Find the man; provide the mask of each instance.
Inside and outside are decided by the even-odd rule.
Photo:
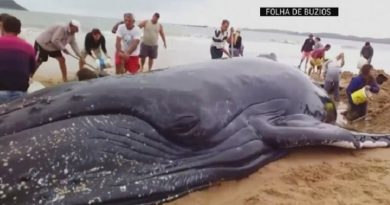
[[[24,95],[29,87],[29,80],[33,75],[36,69],[34,50],[32,46],[17,36],[21,31],[21,24],[20,20],[13,16],[9,16],[2,19],[3,25],[3,35],[0,39],[0,104],[8,102]]]
[[[0,13],[0,36],[2,36],[3,30],[3,23],[5,20],[5,18],[10,16],[10,15],[6,13],[2,13],[1,15]]]
[[[330,96],[331,95],[333,94],[333,97],[334,101],[338,102],[339,100],[339,86],[341,70],[345,63],[344,54],[340,53],[336,58],[335,60],[328,60],[328,61],[324,63],[325,70],[324,71],[325,80],[324,81],[324,88]]]
[[[115,59],[116,69],[116,74],[121,74],[125,73],[125,69],[132,74],[138,73],[139,67],[139,61],[140,45],[139,47],[141,36],[141,31],[139,27],[134,24],[135,20],[133,14],[129,13],[125,15],[124,19],[126,23],[119,25],[116,33],[116,55]]]
[[[96,28],[93,28],[91,32],[87,33],[85,39],[84,48],[81,52],[81,57],[79,63],[79,69],[83,68],[85,64],[85,59],[88,55],[92,57],[94,59],[102,59],[101,49],[107,58],[109,58],[109,57],[107,53],[105,37],[101,34],[100,30]]]
[[[374,51],[371,45],[370,46],[370,42],[367,42],[366,41],[365,46],[363,46],[360,53],[362,57],[364,57],[367,61],[368,64],[371,64],[372,56],[373,58]]]
[[[306,70],[307,64],[310,57],[311,52],[313,51],[313,47],[315,43],[313,38],[313,34],[309,34],[309,38],[307,38],[302,46],[301,50],[302,56],[300,63],[298,66],[299,70],[301,67],[302,62],[306,59],[305,68],[305,72]]]
[[[225,43],[227,42],[228,38],[228,32],[229,24],[230,24],[228,20],[223,20],[220,29],[216,29],[212,38],[212,41],[210,49],[211,57],[213,59],[218,59],[222,58],[224,52],[227,56],[231,57],[230,53],[225,49]]]
[[[38,36],[36,40],[34,45],[37,57],[37,70],[42,63],[47,61],[49,56],[56,59],[59,63],[62,75],[63,82],[67,82],[67,69],[64,56],[62,54],[63,51],[66,54],[70,54],[66,47],[69,43],[72,49],[82,62],[84,62],[81,55],[78,45],[75,38],[75,34],[80,30],[80,24],[77,20],[73,20],[66,25],[57,25],[50,27],[45,31]]]
[[[330,44],[328,44],[323,48],[317,49],[312,52],[311,57],[310,63],[311,65],[309,69],[308,74],[310,76],[312,71],[316,66],[318,71],[318,72],[321,77],[321,72],[323,61],[324,63],[325,52],[329,50],[331,48]]]
[[[158,34],[160,34],[164,44],[164,48],[167,48],[166,43],[166,41],[164,31],[162,26],[158,21],[160,17],[159,13],[155,13],[152,18],[151,20],[146,20],[140,23],[139,27],[144,29],[144,33],[140,49],[141,66],[141,70],[143,70],[146,58],[148,57],[149,58],[148,63],[148,72],[150,72],[152,68],[154,59],[156,59],[158,55]]]

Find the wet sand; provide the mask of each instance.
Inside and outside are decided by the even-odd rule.
[[[356,151],[327,147],[311,147],[292,151],[288,156],[267,165],[247,178],[236,181],[223,182],[206,190],[196,192],[168,204],[171,205],[224,205],[228,204],[243,205],[273,204],[284,205],[301,205],[322,204],[326,205],[369,204],[390,204],[390,149],[369,149]],[[367,119],[365,120],[346,125],[347,128],[365,132],[390,133],[389,121],[390,115],[390,83],[386,82],[382,86],[380,93],[374,96],[372,101],[370,101]],[[353,74],[345,71],[342,76],[342,86],[346,87]],[[342,90],[342,102],[346,102],[345,90]]]

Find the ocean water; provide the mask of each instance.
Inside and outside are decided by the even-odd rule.
[[[183,64],[205,61],[210,59],[209,48],[211,36],[215,28],[198,26],[191,26],[163,23],[168,42],[168,49],[164,49],[160,48],[159,58],[156,63],[156,67],[166,67]],[[109,53],[113,56],[115,36],[110,31],[113,25],[121,19],[119,18],[97,17],[91,17],[71,15],[36,12],[21,11],[0,9],[0,12],[6,12],[11,13],[21,19],[23,24],[23,31],[21,36],[30,42],[33,43],[35,37],[46,27],[53,24],[61,23],[65,23],[72,19],[78,19],[82,25],[82,33],[78,33],[78,39],[79,45],[83,45],[83,40],[85,33],[95,27],[100,28],[104,33],[107,39]],[[245,48],[244,53],[245,56],[254,57],[260,54],[274,52],[277,56],[280,62],[294,66],[298,64],[301,56],[300,52],[300,48],[306,36],[286,34],[243,30],[242,35]],[[326,38],[322,38],[323,44],[329,43],[333,46],[327,54],[328,59],[334,57],[341,52],[345,52],[346,62],[344,69],[356,73],[360,50],[364,42],[345,40]],[[390,56],[390,45],[373,43],[375,51],[372,63],[376,68],[385,70],[390,72],[390,64],[387,57]],[[77,64],[73,62],[71,65],[73,71],[77,70]],[[52,64],[49,66],[56,66]]]

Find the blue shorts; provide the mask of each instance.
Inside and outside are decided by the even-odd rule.
[[[26,92],[20,91],[0,91],[0,104],[7,103],[11,101],[15,100],[24,96],[25,94],[26,96]]]

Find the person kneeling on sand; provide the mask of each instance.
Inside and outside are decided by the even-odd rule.
[[[20,20],[13,16],[9,16],[2,20],[3,24],[3,35],[0,39],[0,104],[8,102],[25,95],[29,86],[29,81],[36,69],[35,61],[34,48],[26,42],[18,37],[18,35],[21,31],[21,24]]]
[[[331,47],[330,44],[328,44],[323,48],[317,49],[313,51],[311,55],[310,66],[308,73],[309,77],[310,76],[313,69],[316,68],[317,68],[319,75],[321,76],[322,65],[324,61],[325,53],[326,51],[330,50]]]
[[[221,59],[224,52],[227,56],[231,57],[230,53],[225,49],[225,44],[228,40],[229,42],[228,35],[229,21],[225,19],[222,22],[220,29],[215,30],[212,38],[212,42],[210,48],[211,59]]]
[[[85,39],[84,48],[81,52],[81,57],[79,63],[79,68],[81,69],[84,67],[85,63],[85,59],[88,55],[92,57],[93,59],[104,60],[102,56],[101,50],[102,50],[106,57],[110,58],[107,53],[105,37],[101,34],[100,29],[94,28],[91,32],[87,33]]]
[[[341,70],[345,63],[344,55],[345,54],[341,53],[333,60],[329,60],[324,63],[324,69],[325,67],[324,74],[325,78],[324,83],[324,88],[327,92],[329,95],[333,95],[333,97],[334,101],[338,102],[339,100],[339,86]]]
[[[347,119],[351,121],[361,118],[365,116],[367,112],[367,104],[368,106],[367,99],[369,93],[378,93],[380,89],[375,79],[372,74],[373,66],[369,64],[365,64],[361,69],[360,74],[352,79],[346,90],[347,98],[348,96],[349,110],[345,114]]]
[[[57,25],[50,27],[38,36],[36,40],[34,45],[36,53],[37,65],[37,69],[42,63],[47,61],[49,56],[58,60],[59,64],[62,74],[62,78],[65,83],[67,80],[67,69],[65,59],[62,54],[63,51],[66,54],[70,54],[66,47],[67,44],[70,44],[72,49],[79,58],[83,61],[78,45],[75,38],[75,34],[80,30],[80,24],[77,20],[73,20],[66,25]]]
[[[116,33],[116,54],[115,58],[116,70],[116,74],[123,74],[125,69],[132,74],[138,73],[140,67],[139,63],[140,43],[141,35],[141,31],[139,27],[134,24],[135,20],[133,14],[129,13],[125,15],[125,23],[120,25],[119,26]]]

